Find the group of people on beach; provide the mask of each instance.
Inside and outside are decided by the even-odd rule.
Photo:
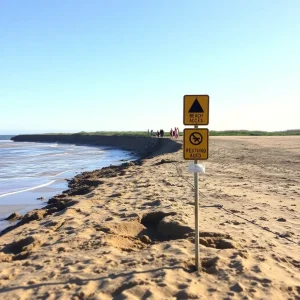
[[[177,127],[176,126],[173,130],[171,127],[170,134],[171,139],[172,138],[176,138],[176,140],[179,136],[179,128]]]
[[[153,136],[155,136],[159,138],[160,137],[164,137],[165,133],[163,129],[157,130],[155,133],[153,130],[149,130],[148,128],[148,135]],[[179,129],[178,127],[174,127],[174,130],[172,127],[170,131],[170,137],[172,138],[176,138],[176,140],[179,136]]]
[[[163,137],[164,137],[164,131],[163,129],[157,130],[155,133],[153,130],[149,130],[148,128],[148,135],[152,136]]]

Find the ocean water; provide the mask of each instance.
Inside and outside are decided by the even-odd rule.
[[[98,169],[107,166],[120,164],[137,158],[131,153],[126,151],[104,147],[87,146],[83,145],[79,146],[68,144],[47,143],[15,142],[9,140],[10,137],[0,136],[0,229],[8,224],[3,223],[3,219],[13,212],[24,213],[34,208],[38,208],[46,205],[46,201],[50,198],[68,188],[66,179],[70,179],[80,172]],[[45,198],[42,201],[37,199],[41,197]]]

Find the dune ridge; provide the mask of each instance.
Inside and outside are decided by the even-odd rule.
[[[34,142],[57,143],[69,143],[82,145],[83,144],[104,146],[109,147],[113,147],[129,151],[135,152],[139,157],[144,158],[150,155],[154,156],[165,153],[175,152],[180,149],[180,145],[173,140],[166,138],[159,138],[147,136],[121,135],[99,135],[77,134],[31,134],[26,135],[18,135],[11,138],[11,140],[18,142]]]

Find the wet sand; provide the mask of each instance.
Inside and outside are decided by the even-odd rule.
[[[16,211],[16,212],[21,210],[25,208],[27,206],[25,205],[0,205],[0,217],[1,217],[12,211]]]
[[[300,299],[300,222],[299,218],[300,182],[300,137],[210,137],[210,158],[205,164],[207,173],[200,177],[200,251],[202,270],[198,275],[194,270],[194,207],[193,174],[187,172],[189,162],[183,160],[182,150],[170,154],[166,149],[154,153],[153,157],[118,167],[80,174],[70,184],[70,191],[56,197],[48,207],[26,218],[31,221],[5,234],[0,237],[0,299],[7,299],[192,299]],[[219,204],[221,208],[210,206]]]

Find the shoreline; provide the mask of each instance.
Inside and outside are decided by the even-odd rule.
[[[37,209],[41,209],[41,202],[43,203],[42,206],[46,206],[48,200],[68,189],[68,185],[67,181],[69,181],[73,178],[79,173],[83,172],[82,168],[77,170],[70,170],[61,172],[55,175],[55,180],[50,180],[46,183],[34,186],[0,195],[0,198],[3,205],[0,205],[0,214],[1,218],[0,231],[0,236],[2,231],[11,226],[9,221],[5,221],[4,218],[9,217],[10,214],[14,213],[14,211],[10,211],[8,215],[6,209],[2,211],[2,206],[6,205],[6,204],[13,208],[16,207],[13,205],[23,205],[29,209],[24,209],[21,211],[28,214],[32,210]],[[137,159],[136,154],[131,151],[127,151],[128,155],[129,155],[128,159],[123,159],[123,156],[114,158],[111,162],[114,165],[120,165],[124,161],[129,161]],[[103,149],[107,150],[114,149],[123,151],[123,149],[95,144],[94,143],[85,144],[83,145],[90,146],[99,146]],[[92,169],[90,167],[84,171],[87,171],[97,169],[101,169],[103,166],[97,166]],[[104,162],[100,163],[105,166],[108,164]],[[10,140],[3,140],[6,142]],[[12,143],[15,141],[11,140],[11,141]]]
[[[62,192],[68,188],[67,180],[63,179],[58,179],[50,185],[38,187],[17,193],[12,194],[4,196],[6,202],[11,203],[13,199],[18,204],[0,204],[0,237],[2,231],[11,226],[16,224],[16,222],[11,223],[10,221],[6,220],[11,214],[16,213],[21,214],[23,217],[34,210],[38,210],[41,209],[47,205],[47,201],[56,195]],[[17,209],[20,207],[22,209]],[[12,199],[11,201],[8,200]]]
[[[35,204],[31,204],[7,205],[0,205],[0,238],[1,236],[1,232],[10,226],[14,226],[18,221],[19,220],[6,220],[12,213],[16,213],[25,215],[26,214],[36,209],[42,209],[45,204],[39,203]]]
[[[44,216],[50,215],[74,204],[74,203],[64,199],[70,194],[75,196],[79,192],[70,187],[70,183],[74,182],[75,178],[80,177],[85,173],[91,173],[105,169],[106,170],[120,169],[117,167],[125,168],[133,164],[140,164],[145,157],[151,155],[160,155],[161,153],[165,153],[169,151],[175,151],[181,147],[176,141],[168,139],[146,138],[134,137],[134,144],[131,136],[127,139],[121,136],[121,145],[113,148],[126,150],[131,149],[132,154],[140,154],[140,157],[138,157],[134,160],[120,164],[112,165],[93,171],[75,172],[72,173],[79,173],[70,179],[66,179],[67,183],[65,184],[67,189],[61,188],[54,192],[50,193],[51,195],[44,203],[42,208],[38,208],[31,210],[27,210],[27,213],[17,222],[0,230],[0,237],[18,227],[37,219],[39,219]],[[18,142],[39,142],[46,143],[44,142],[54,143],[52,142],[70,143],[70,138],[74,140],[73,135],[67,135],[57,141],[57,135],[20,135],[12,138],[13,141]],[[42,186],[12,193],[13,194],[2,196],[5,197],[9,197],[14,194],[28,193],[27,198],[38,192],[43,195],[43,192],[35,191],[46,187],[43,184]],[[102,139],[96,138],[96,144],[94,139],[88,139],[90,143],[83,145],[92,146],[98,145],[99,147]],[[111,146],[110,141],[115,145],[116,138],[104,141],[105,145],[101,145],[107,147]],[[82,139],[77,139],[71,143],[82,145]],[[87,192],[92,190],[91,186],[97,187],[98,185],[94,182],[92,182],[90,188],[85,190]],[[37,203],[36,205],[29,204],[27,207],[41,206],[42,205]],[[140,150],[136,151],[132,151],[134,146]],[[80,195],[84,191],[79,191]],[[41,210],[45,210],[46,211],[38,212]],[[142,144],[146,141],[146,145]],[[1,213],[1,205],[0,207],[0,215]],[[66,191],[70,191],[68,192],[64,193]]]
[[[43,204],[38,204],[35,206],[39,206],[43,205],[43,207],[31,210],[29,209],[26,214],[22,216],[20,220],[12,225],[5,228],[0,232],[0,238],[4,235],[13,230],[23,225],[31,222],[37,220],[39,221],[48,216],[61,211],[74,205],[78,203],[78,201],[72,201],[71,197],[80,195],[84,195],[90,193],[101,184],[101,180],[93,180],[85,179],[85,177],[92,177],[96,176],[102,178],[107,178],[116,177],[117,173],[121,172],[130,166],[139,165],[143,162],[139,158],[138,159],[118,165],[112,165],[96,170],[92,171],[88,171],[82,172],[76,175],[71,179],[67,179],[67,189],[61,192],[62,193],[53,192],[54,195],[46,202]],[[33,207],[36,205],[29,205],[23,208],[29,207]],[[1,206],[0,211],[1,213]]]

